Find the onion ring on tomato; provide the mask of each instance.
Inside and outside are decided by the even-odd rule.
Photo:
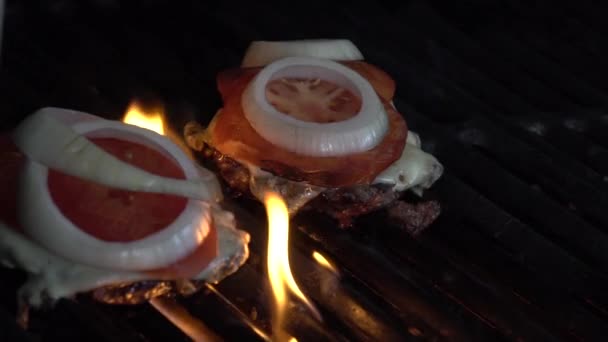
[[[394,82],[387,74],[376,67],[364,62],[341,62],[358,72],[370,82],[383,101],[389,120],[389,130],[383,140],[373,149],[363,152],[337,157],[314,157],[295,154],[273,145],[261,137],[251,126],[245,117],[241,104],[241,95],[260,68],[232,69],[218,74],[218,87],[224,102],[224,107],[214,118],[208,129],[208,143],[214,148],[233,159],[259,167],[282,177],[297,181],[305,181],[311,184],[326,187],[337,187],[368,184],[379,174],[400,157],[406,142],[408,129],[404,119],[389,102],[394,94]]]

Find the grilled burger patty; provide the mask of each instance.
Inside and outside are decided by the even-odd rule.
[[[413,203],[400,199],[405,191],[396,191],[393,185],[379,183],[324,189],[317,195],[302,205],[298,200],[309,187],[280,177],[275,176],[273,180],[273,186],[286,196],[288,202],[298,202],[292,212],[303,210],[313,210],[327,214],[337,220],[343,229],[351,226],[354,218],[386,207],[391,222],[402,227],[413,235],[418,234],[435,221],[442,209],[437,201],[424,201]],[[205,166],[219,175],[224,184],[224,193],[236,197],[244,195],[250,197],[255,197],[251,190],[251,184],[252,176],[249,168],[207,145],[202,145],[200,152],[200,160]]]

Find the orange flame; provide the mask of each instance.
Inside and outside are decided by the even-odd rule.
[[[164,135],[165,133],[164,123],[163,119],[164,115],[163,111],[160,109],[156,109],[149,111],[144,110],[138,103],[132,102],[129,106],[122,120],[125,123],[151,130],[159,134]]]
[[[165,114],[163,108],[159,106],[146,110],[138,103],[134,101],[129,106],[125,114],[122,119],[122,122],[150,130],[166,137],[181,149],[190,159],[194,159],[192,152],[176,132],[170,129],[168,125],[165,125]]]
[[[269,230],[267,260],[267,267],[270,284],[274,296],[273,319],[273,326],[274,334],[279,340],[292,342],[297,341],[295,338],[287,336],[282,332],[283,326],[283,322],[288,302],[288,293],[295,295],[300,300],[320,319],[320,315],[316,309],[306,297],[299,288],[290,270],[289,257],[289,217],[288,210],[284,201],[279,195],[273,192],[266,192],[264,199],[268,217],[269,225]]]
[[[337,268],[324,256],[319,252],[315,251],[312,254],[313,259],[319,264],[333,273],[337,274],[338,272]]]
[[[190,315],[186,309],[178,304],[162,298],[155,298],[150,300],[150,304],[185,334],[192,338],[195,341],[222,341],[219,337],[204,324],[201,320]],[[188,150],[178,143],[180,141],[173,138],[174,134],[169,130],[165,129],[164,118],[164,113],[162,109],[156,108],[148,111],[143,109],[137,102],[132,102],[129,106],[121,121],[124,123],[136,126],[150,130],[162,135],[167,136],[188,154]],[[205,239],[199,230],[196,238],[200,244]]]

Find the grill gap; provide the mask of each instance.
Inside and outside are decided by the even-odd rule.
[[[534,175],[521,171],[516,164],[510,163],[505,161],[490,150],[481,145],[471,145],[475,150],[498,165],[529,185],[534,190],[543,194],[548,198],[553,200],[563,207],[564,210],[571,212],[605,233],[608,233],[605,228],[608,226],[608,218],[601,208],[604,202],[598,198],[598,202],[590,202],[588,198],[593,190],[589,189],[580,190],[581,194],[573,194],[570,189],[560,189],[561,185],[540,175]]]

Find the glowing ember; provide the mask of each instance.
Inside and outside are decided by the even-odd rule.
[[[134,102],[130,104],[124,117],[122,120],[125,123],[151,130],[162,135],[166,134],[165,133],[163,118],[163,114],[162,110],[155,109],[150,111],[146,111],[141,108],[137,103]]]
[[[299,299],[306,304],[309,309],[314,313],[316,317],[320,318],[318,311],[309,301],[299,288],[290,270],[289,257],[289,217],[286,205],[282,198],[277,194],[273,192],[267,192],[264,198],[269,224],[269,229],[267,263],[268,275],[274,298],[273,317],[273,340],[288,341],[292,342],[297,340],[288,336],[282,331],[286,308],[288,304],[288,291]]]
[[[331,271],[334,273],[338,273],[337,269],[320,253],[316,251],[314,251],[312,255],[315,260],[318,263],[322,266]]]

